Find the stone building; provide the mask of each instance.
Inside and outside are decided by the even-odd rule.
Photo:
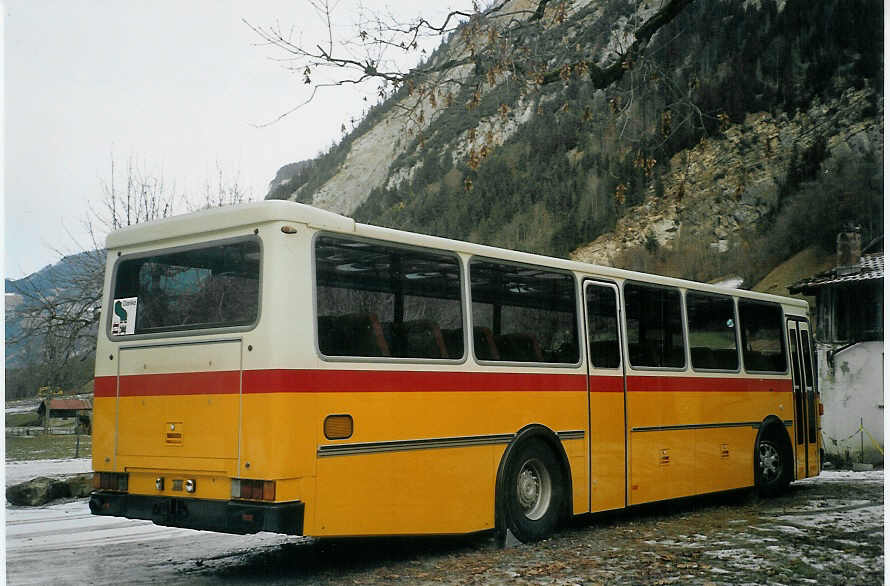
[[[845,461],[876,463],[883,461],[883,418],[884,414],[883,379],[883,286],[884,268],[883,239],[879,238],[862,249],[860,232],[853,230],[838,235],[838,256],[835,268],[797,282],[789,287],[790,293],[815,296],[816,302],[812,315],[814,321],[818,372],[818,385],[825,412],[822,420],[823,444],[827,458]]]

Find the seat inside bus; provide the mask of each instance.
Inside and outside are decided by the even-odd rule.
[[[442,332],[438,324],[431,320],[415,320],[399,323],[386,323],[383,327],[385,336],[389,341],[393,356],[411,358],[448,358],[449,356]]]
[[[494,340],[501,358],[501,360],[509,361],[528,362],[544,362],[543,355],[539,344],[535,336],[529,333],[518,332],[496,336]]]
[[[383,329],[375,313],[354,313],[343,315],[318,317],[319,346],[323,354],[331,356],[372,356],[387,357],[391,356],[390,350],[384,335]]]

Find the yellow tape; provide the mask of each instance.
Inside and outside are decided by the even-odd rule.
[[[882,447],[878,444],[868,430],[866,428],[865,433],[867,434],[871,441],[873,445],[880,453],[883,457],[884,453]]]
[[[846,441],[854,437],[861,432],[865,432],[868,436],[874,447],[879,451],[882,456],[884,455],[883,449],[863,425],[860,425],[857,430],[850,435],[845,438],[841,439],[837,439],[830,436],[826,436],[836,445],[840,442]],[[823,431],[822,433],[823,437],[827,435]],[[825,443],[823,439],[823,444]]]

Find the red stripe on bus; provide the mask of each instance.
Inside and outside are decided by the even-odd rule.
[[[489,373],[469,372],[275,369],[243,371],[242,385],[244,394],[276,393],[361,392],[474,392],[497,391],[521,392],[538,391],[585,391],[585,375],[570,374]],[[131,396],[217,394],[238,394],[239,371],[130,375],[122,376],[120,382],[120,396]],[[627,392],[791,392],[791,379],[670,376],[627,376]],[[622,376],[589,376],[590,393],[624,392]],[[94,397],[113,397],[117,395],[115,376],[95,378]]]
[[[101,377],[95,377],[94,382],[94,398],[103,397],[112,397],[116,396],[116,376],[103,376]]]
[[[315,370],[257,370],[244,372],[244,393],[319,392],[462,392],[485,391],[585,391],[584,375],[566,374],[489,373],[425,371]]]
[[[220,394],[238,394],[240,385],[240,371],[214,371],[212,372],[202,372],[163,374],[127,375],[120,377],[119,390],[119,396],[156,396],[179,395]]]
[[[791,379],[774,379],[727,377],[649,376],[627,376],[627,392],[791,392]]]
[[[605,393],[614,392],[621,393],[624,391],[623,376],[601,376],[590,376],[589,379],[591,393]]]

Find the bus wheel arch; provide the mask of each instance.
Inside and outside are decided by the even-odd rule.
[[[754,472],[755,486],[760,496],[775,496],[784,491],[793,479],[794,475],[794,460],[792,444],[786,427],[783,421],[774,415],[769,415],[761,424],[757,434],[754,446]]]
[[[547,538],[571,513],[572,493],[571,472],[566,454],[558,435],[544,425],[532,424],[521,429],[508,445],[501,458],[497,473],[495,488],[495,520],[496,538],[502,546],[505,542],[507,529],[521,542],[532,542]]]

